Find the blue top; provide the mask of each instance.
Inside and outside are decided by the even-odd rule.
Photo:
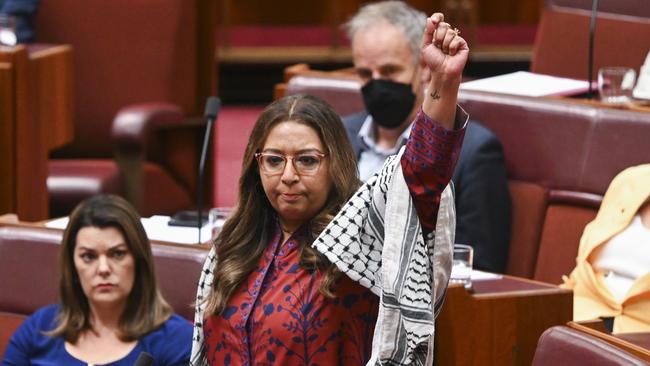
[[[53,329],[55,325],[55,318],[60,309],[60,305],[50,305],[40,309],[27,319],[12,336],[6,349],[2,365],[81,365],[85,366],[88,364],[75,358],[64,349],[64,339],[60,337],[47,337],[41,332]],[[179,316],[174,314],[159,328],[149,333],[140,339],[133,350],[126,356],[119,360],[105,365],[116,366],[130,366],[134,364],[141,352],[149,352],[153,357],[154,361],[153,365],[188,365],[190,356],[193,329],[190,322]]]

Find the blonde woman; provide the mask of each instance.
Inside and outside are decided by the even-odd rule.
[[[608,318],[613,317],[613,332],[650,332],[650,163],[629,168],[618,174],[611,183],[606,193],[596,218],[587,225],[581,238],[576,267],[565,281],[563,287],[574,289],[574,320],[585,320],[601,317]]]

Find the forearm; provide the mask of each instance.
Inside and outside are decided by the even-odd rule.
[[[465,131],[465,124],[468,116],[459,108],[459,115],[452,121],[451,125],[459,125],[460,129],[447,129],[421,111],[417,116],[402,156],[401,163],[404,176],[415,205],[422,227],[426,233],[434,230],[441,193],[451,179],[461,146]]]
[[[454,129],[454,125],[460,80],[460,75],[453,76],[437,74],[433,73],[430,81],[425,91],[425,97],[422,106],[424,113],[443,127],[447,129]]]

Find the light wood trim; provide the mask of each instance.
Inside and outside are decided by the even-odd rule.
[[[602,340],[629,353],[646,361],[650,361],[650,350],[644,348],[629,342],[610,334],[599,331],[576,322],[571,321],[566,324],[569,327]]]
[[[0,89],[2,107],[0,111],[1,126],[2,160],[0,166],[1,194],[0,213],[15,212],[23,219],[31,221],[43,220],[49,216],[49,198],[46,185],[47,177],[47,163],[50,150],[71,140],[73,135],[72,104],[72,52],[70,46],[29,46],[20,45],[9,49],[5,48],[0,49],[0,62],[4,65],[0,77],[2,81]]]

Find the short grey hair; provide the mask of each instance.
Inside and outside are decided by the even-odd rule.
[[[357,32],[361,30],[368,29],[382,19],[387,21],[394,26],[402,31],[407,38],[416,63],[419,62],[421,41],[426,23],[427,15],[424,13],[411,7],[402,1],[384,1],[365,5],[346,23],[342,25],[351,41]]]

